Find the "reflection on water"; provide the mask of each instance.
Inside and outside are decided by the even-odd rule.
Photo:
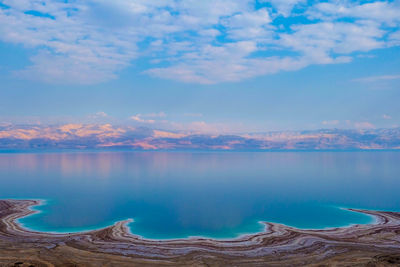
[[[24,224],[35,229],[51,231],[68,231],[103,226],[121,219],[134,218],[136,222],[131,225],[132,232],[151,238],[185,237],[191,235],[201,235],[217,237],[233,237],[241,233],[260,231],[262,226],[256,221],[272,221],[305,228],[331,227],[355,223],[367,223],[371,218],[359,214],[340,210],[336,206],[392,210],[399,209],[400,197],[396,190],[400,185],[400,152],[262,152],[237,153],[119,152],[106,153],[60,153],[38,154],[0,154],[0,198],[42,198],[50,200],[49,204],[39,208],[44,213],[21,220]]]

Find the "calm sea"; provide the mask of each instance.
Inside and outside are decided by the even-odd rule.
[[[341,209],[345,207],[400,211],[400,152],[204,152],[95,152],[90,153],[78,153],[0,154],[0,198],[45,199],[47,204],[35,208],[42,212],[20,220],[24,226],[40,231],[69,232],[92,229],[109,225],[119,220],[131,218],[135,221],[129,225],[133,233],[149,238],[161,239],[194,236],[203,236],[219,238],[232,238],[244,233],[252,233],[264,230],[259,221],[271,221],[301,228],[324,228],[371,222],[371,217]]]

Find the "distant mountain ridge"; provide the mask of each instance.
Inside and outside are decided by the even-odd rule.
[[[28,150],[65,149],[110,149],[155,150],[359,150],[400,149],[400,128],[359,130],[353,129],[329,129],[298,131],[281,131],[228,135],[203,134],[192,132],[175,132],[157,129],[125,126],[114,126],[110,124],[76,124],[54,125],[22,125],[2,124],[0,128],[0,150]]]

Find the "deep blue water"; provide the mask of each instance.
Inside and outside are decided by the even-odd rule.
[[[241,234],[261,231],[264,227],[257,221],[272,221],[302,228],[324,228],[371,222],[371,217],[337,208],[348,207],[387,210],[400,210],[400,152],[214,152],[206,153],[194,152],[97,152],[87,153],[0,154],[0,198],[38,198],[47,200],[47,204],[36,208],[43,212],[20,220],[27,227],[42,231],[68,232],[103,227],[122,219],[132,218],[136,221],[130,225],[132,232],[148,238],[179,238],[191,236],[204,236],[220,238],[231,238]]]

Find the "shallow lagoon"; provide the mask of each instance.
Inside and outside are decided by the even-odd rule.
[[[219,238],[232,238],[244,233],[254,233],[264,229],[258,221],[271,221],[302,228],[324,228],[371,222],[371,218],[365,215],[343,210],[338,207],[363,208],[385,210],[400,210],[400,152],[383,152],[121,152],[0,154],[0,198],[37,198],[46,200],[46,204],[35,208],[43,212],[19,220],[27,227],[41,231],[68,232],[92,229],[109,225],[118,220],[132,218],[136,221],[130,224],[132,232],[148,238],[181,238],[191,236],[203,236]]]

